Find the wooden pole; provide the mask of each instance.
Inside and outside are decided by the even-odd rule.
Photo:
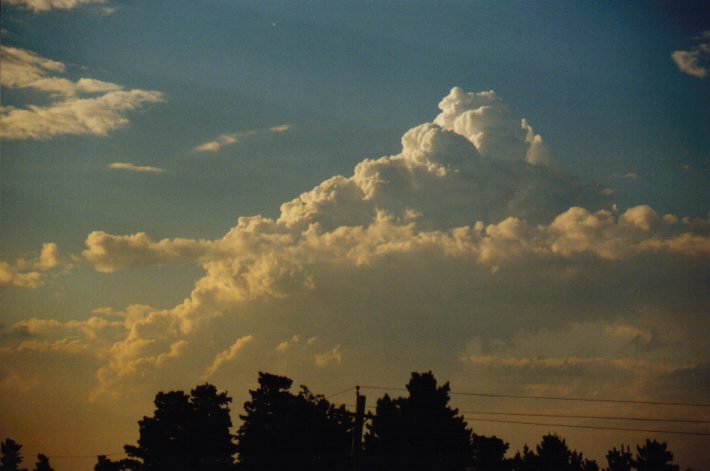
[[[351,456],[353,460],[353,468],[357,470],[358,469],[359,459],[362,447],[362,436],[364,419],[365,413],[366,397],[360,394],[360,387],[356,385],[356,406],[355,421],[353,431],[353,436],[351,452]]]

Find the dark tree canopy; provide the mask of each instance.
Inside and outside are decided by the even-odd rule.
[[[495,436],[488,437],[474,434],[472,443],[473,447],[473,469],[476,471],[508,471],[512,469],[510,460],[506,459],[505,455],[510,445]]]
[[[35,464],[34,471],[54,471],[54,467],[53,469],[50,464],[49,459],[46,455],[42,454],[38,454],[37,457],[37,463]]]
[[[104,455],[99,455],[97,458],[97,462],[94,467],[94,471],[141,471],[142,467],[139,461],[132,459],[124,459],[117,461],[112,461]]]
[[[471,441],[471,432],[457,410],[449,407],[449,383],[439,387],[432,373],[413,373],[407,387],[409,397],[392,399],[387,394],[377,402],[376,413],[368,427],[368,431],[365,437],[365,459],[374,469],[401,470],[430,470],[434,469],[463,470],[472,464],[473,456],[473,449]]]
[[[191,470],[224,471],[232,469],[236,447],[229,429],[232,425],[228,407],[232,399],[224,393],[218,393],[215,387],[209,384],[204,384],[193,389],[189,396],[181,391],[161,392],[156,395],[155,402],[156,409],[153,417],[145,417],[139,421],[139,435],[138,446],[125,446],[126,453],[130,456],[141,460],[144,471],[187,471]]]
[[[0,445],[0,449],[2,453],[2,456],[0,460],[0,471],[26,471],[26,468],[21,468],[19,467],[23,460],[21,452],[22,445],[7,437]]]
[[[607,471],[631,471],[633,462],[632,455],[628,446],[625,449],[623,443],[620,450],[618,450],[614,447],[606,454],[607,464]]]
[[[347,469],[349,465],[349,451],[351,443],[352,418],[344,407],[336,408],[322,396],[314,395],[304,386],[297,395],[290,392],[292,380],[285,377],[259,372],[259,388],[250,392],[251,400],[244,404],[245,415],[240,415],[243,422],[237,433],[238,440],[239,468],[246,470],[273,470],[292,469],[329,470]]]
[[[522,455],[518,453],[513,460],[513,470],[519,471],[598,471],[598,466],[595,461],[584,458],[583,454],[576,451],[570,450],[565,440],[555,434],[548,434],[543,436],[541,441],[536,448],[536,452],[531,451],[526,445]]]
[[[679,466],[671,463],[673,460],[673,454],[668,450],[666,442],[659,442],[647,439],[644,446],[637,446],[637,452],[636,457],[633,461],[634,467],[639,471],[679,471]]]

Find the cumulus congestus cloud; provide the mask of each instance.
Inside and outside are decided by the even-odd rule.
[[[491,387],[539,391],[546,384],[560,392],[561,380],[572,368],[577,372],[576,387],[593,384],[598,392],[626,389],[637,396],[653,395],[653,382],[694,369],[710,352],[701,334],[708,324],[703,315],[709,300],[705,285],[710,247],[706,221],[661,214],[646,205],[617,210],[603,186],[582,182],[555,169],[543,140],[526,120],[517,118],[494,92],[467,93],[455,87],[440,103],[440,115],[404,133],[401,153],[360,162],[350,176],[336,176],[282,205],[279,217],[243,216],[223,238],[215,240],[169,239],[155,240],[143,233],[120,236],[97,231],[88,235],[82,258],[104,274],[148,265],[197,264],[205,271],[183,302],[167,310],[135,305],[118,312],[94,314],[96,325],[107,326],[92,336],[77,333],[79,323],[53,332],[71,331],[100,361],[94,398],[115,394],[133,381],[171,372],[218,380],[221,375],[253,376],[257,369],[312,375],[331,367],[360,381],[428,367],[466,382],[466,372],[499,373],[510,381]],[[546,359],[536,359],[531,345],[547,345]],[[592,337],[599,341],[593,345],[581,340]],[[511,373],[535,370],[539,375]]]

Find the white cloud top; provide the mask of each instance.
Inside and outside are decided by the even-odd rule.
[[[535,134],[526,120],[516,118],[506,104],[492,91],[476,93],[467,93],[456,86],[438,105],[442,112],[435,118],[434,123],[465,137],[473,143],[482,156],[505,160],[523,160],[534,165],[549,165],[551,161],[549,152],[540,135]]]
[[[8,106],[0,106],[0,137],[7,139],[48,139],[61,135],[83,135],[106,136],[112,131],[126,126],[129,122],[126,113],[142,109],[149,104],[163,101],[163,96],[160,92],[135,89],[125,91],[121,85],[83,77],[75,82],[55,75],[65,72],[66,66],[62,63],[44,58],[30,51],[6,46],[0,46],[0,52],[3,69],[0,83],[7,88],[32,89],[49,95],[50,105],[28,105],[23,108]]]

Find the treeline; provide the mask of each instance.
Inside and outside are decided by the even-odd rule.
[[[0,445],[2,456],[0,459],[0,471],[27,471],[27,469],[20,467],[23,461],[23,457],[21,453],[22,445],[10,438],[6,438]],[[33,469],[35,471],[54,471],[49,462],[49,458],[43,454],[37,454],[37,461]]]
[[[393,398],[386,394],[377,400],[375,412],[362,417],[352,413],[343,406],[337,407],[321,395],[314,394],[304,385],[294,394],[290,378],[259,372],[258,389],[250,391],[251,399],[244,404],[244,413],[239,416],[242,422],[235,435],[231,434],[230,397],[209,384],[199,385],[188,394],[182,391],[161,392],[156,395],[154,416],[140,419],[138,444],[124,446],[127,459],[113,460],[104,455],[98,456],[94,471],[173,471],[348,470],[396,471],[400,470],[505,471],[679,471],[666,444],[648,439],[633,451],[623,445],[608,451],[604,468],[595,461],[570,448],[561,436],[546,434],[533,449],[526,446],[512,457],[507,456],[509,444],[500,438],[475,434],[457,410],[449,406],[450,384],[439,385],[431,372],[413,373],[408,384],[406,397]],[[20,446],[8,438],[3,444],[2,471],[21,470]],[[34,471],[48,471],[52,469],[43,454],[37,465]],[[359,435],[364,417],[367,423],[361,441]]]

